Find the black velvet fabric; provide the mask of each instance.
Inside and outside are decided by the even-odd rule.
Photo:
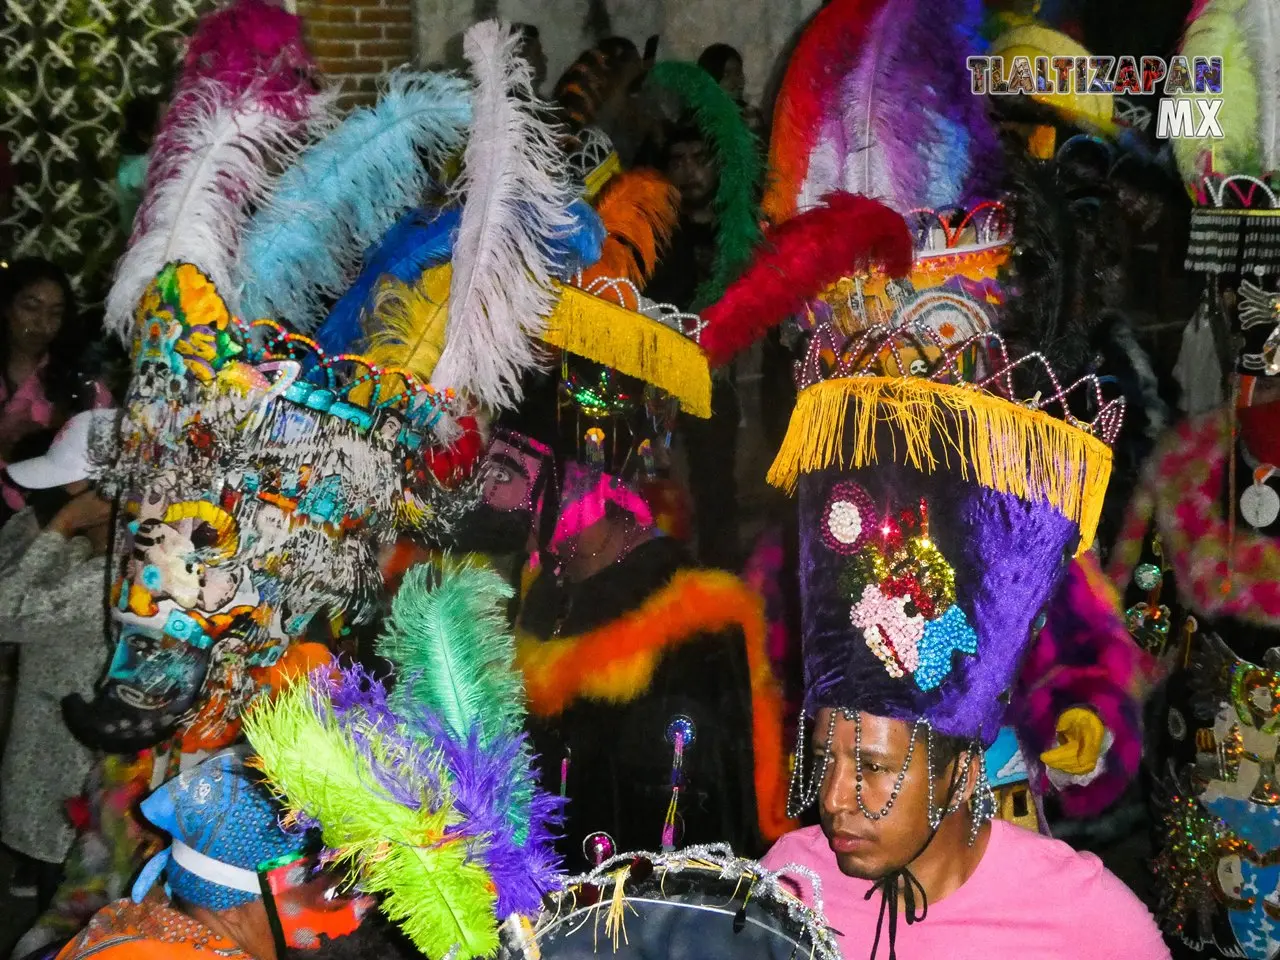
[[[733,629],[690,638],[663,655],[648,688],[628,703],[577,700],[556,718],[531,718],[530,731],[540,764],[544,787],[559,792],[562,760],[569,755],[567,819],[560,847],[570,870],[589,867],[582,849],[583,839],[601,829],[614,839],[617,850],[659,850],[664,819],[671,794],[672,747],[664,735],[671,718],[682,713],[694,721],[697,739],[684,756],[684,781],[676,838],[676,846],[727,841],[740,855],[757,856],[764,852],[758,832],[754,794],[749,673],[741,630]],[[615,620],[644,603],[689,564],[683,548],[664,537],[639,546],[622,561],[580,584],[559,583],[546,572],[531,587],[521,612],[520,629],[542,639],[550,638],[559,619],[561,637],[578,636]]]

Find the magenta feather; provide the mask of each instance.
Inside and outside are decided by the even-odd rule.
[[[232,4],[202,17],[188,45],[181,82],[184,88],[200,80],[215,80],[233,89],[242,90],[260,76],[269,75],[287,92],[298,84],[298,73],[311,73],[313,65],[304,44],[300,18],[265,0],[236,0]]]

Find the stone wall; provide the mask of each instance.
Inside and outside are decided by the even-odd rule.
[[[695,59],[703,48],[715,42],[729,42],[744,53],[749,97],[758,101],[772,75],[772,71],[795,31],[821,4],[821,0],[604,0],[611,34],[629,37],[641,48],[649,35],[660,34],[659,58]],[[585,29],[591,0],[414,0],[418,63],[424,66],[460,66],[461,60],[460,34],[477,19],[497,15],[509,20],[529,22],[539,27],[549,62],[548,94],[560,72],[594,40]]]
[[[343,85],[347,103],[371,101],[380,75],[411,60],[423,67],[461,67],[461,34],[476,20],[494,16],[538,25],[550,66],[546,95],[563,69],[594,41],[586,26],[591,0],[294,0],[286,3],[304,18],[307,41],[322,70]],[[821,0],[603,0],[610,33],[629,37],[641,48],[649,35],[660,34],[659,58],[694,59],[710,43],[726,41],[743,52],[750,100],[759,101],[796,29],[821,5]]]

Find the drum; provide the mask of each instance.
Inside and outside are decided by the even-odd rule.
[[[506,923],[499,960],[593,960],[597,955],[624,960],[838,960],[842,956],[821,912],[821,882],[806,868],[786,867],[774,873],[756,862],[735,857],[726,846],[692,847],[672,854],[622,854],[605,861],[589,874],[571,879],[561,892],[549,898],[542,915],[532,922],[514,918]],[[809,908],[783,882],[787,874],[802,875],[812,886],[817,909]]]

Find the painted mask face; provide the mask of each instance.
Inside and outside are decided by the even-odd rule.
[[[167,266],[152,282],[135,316],[134,377],[123,423],[121,452],[109,478],[129,506],[114,558],[113,618],[118,646],[110,671],[92,703],[70,697],[63,710],[78,737],[112,752],[130,752],[178,735],[183,750],[214,750],[235,740],[244,710],[273,683],[274,669],[319,609],[343,610],[356,625],[372,614],[379,587],[372,525],[394,526],[402,518],[395,508],[405,486],[405,444],[423,447],[405,411],[391,406],[384,392],[376,409],[351,399],[352,384],[377,380],[366,366],[355,377],[324,372],[307,381],[303,361],[289,349],[274,355],[271,336],[260,338],[235,321],[210,281],[190,264]]]
[[[306,951],[319,949],[321,935],[333,939],[353,934],[376,904],[374,899],[344,887],[338,874],[326,868],[317,856],[298,854],[260,865],[259,872],[269,916],[277,943],[277,954],[282,957],[290,955],[290,951]]]
[[[131,568],[135,580],[143,585],[156,600],[173,599],[181,608],[189,610],[199,606],[205,566],[199,560],[194,543],[173,526],[156,520],[146,520],[141,523],[134,535],[134,553]]]
[[[483,468],[483,502],[497,510],[506,511],[527,511],[532,513],[534,509],[534,491],[538,488],[543,464],[536,451],[516,445],[514,437],[499,436],[492,443]]]

